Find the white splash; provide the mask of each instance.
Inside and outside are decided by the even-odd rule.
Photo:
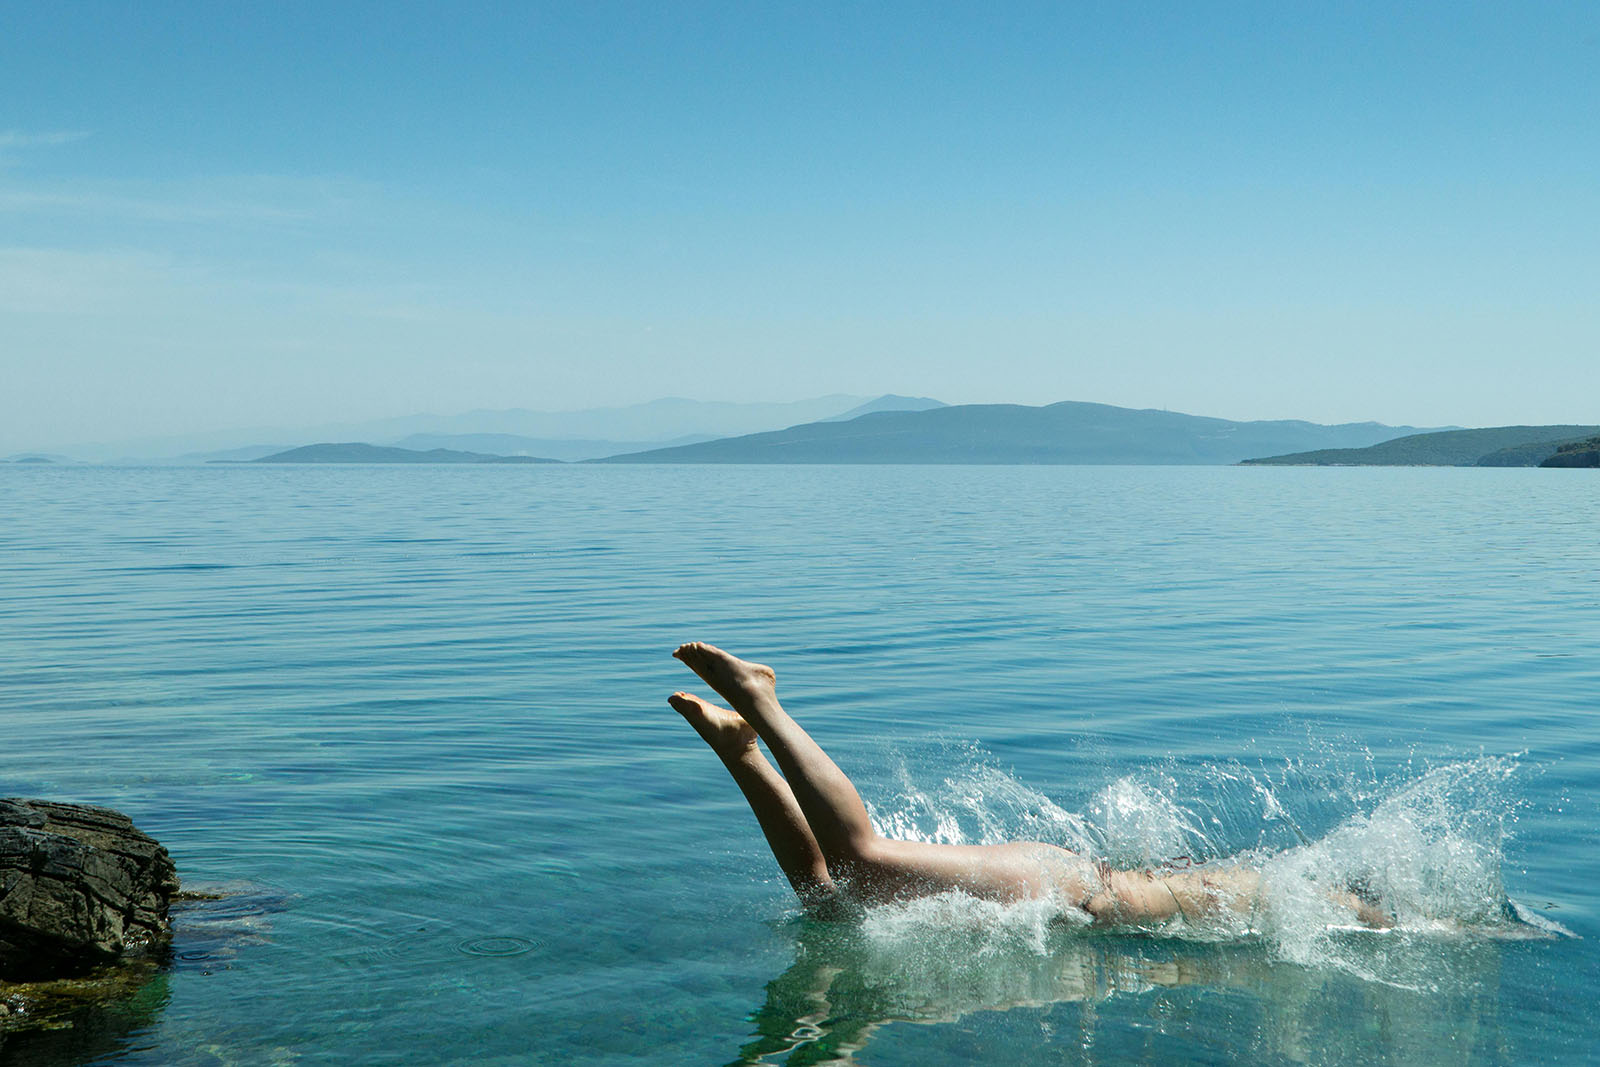
[[[1089,811],[1100,837],[1100,858],[1115,867],[1126,869],[1151,867],[1180,857],[1199,858],[1208,855],[1209,843],[1194,814],[1181,807],[1167,794],[1130,775],[1119,779],[1102,789],[1090,806]]]
[[[989,844],[1020,840],[1041,840],[1087,854],[1094,846],[1087,822],[994,765],[981,750],[970,746],[943,752],[941,762],[956,769],[931,785],[919,784],[902,758],[893,768],[894,787],[886,797],[866,803],[875,828],[886,837],[949,844]]]
[[[1432,954],[1404,953],[1402,943],[1415,938],[1498,938],[1566,933],[1552,924],[1529,925],[1506,896],[1501,878],[1505,824],[1513,809],[1509,788],[1518,764],[1510,758],[1488,757],[1445,765],[1347,801],[1372,804],[1370,811],[1349,816],[1315,841],[1306,838],[1292,812],[1296,798],[1286,783],[1274,784],[1237,766],[1200,768],[1202,791],[1220,795],[1223,809],[1202,814],[1168,771],[1124,776],[1100,789],[1079,816],[994,766],[980,750],[968,747],[955,772],[943,774],[932,787],[921,787],[902,761],[889,794],[869,806],[876,827],[887,836],[945,843],[986,843],[1027,839],[1047,841],[1121,868],[1205,865],[1251,868],[1261,874],[1261,900],[1246,920],[1231,914],[1209,924],[1175,922],[1155,933],[1210,941],[1246,938],[1262,942],[1275,958],[1307,965],[1330,965],[1373,980],[1409,987],[1426,986]],[[938,944],[940,952],[982,959],[986,954],[1047,953],[1052,932],[1088,925],[1086,917],[1047,900],[1004,905],[950,893],[869,909],[863,920],[864,936],[880,946]],[[1351,905],[1358,896],[1393,919],[1393,930],[1362,928]],[[1302,844],[1276,850],[1247,844],[1282,832],[1287,826]],[[1226,826],[1245,846],[1207,834],[1206,826]]]

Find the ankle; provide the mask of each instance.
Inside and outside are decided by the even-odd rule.
[[[725,750],[719,750],[718,755],[730,770],[754,768],[765,762],[758,745],[754,740],[747,744]]]

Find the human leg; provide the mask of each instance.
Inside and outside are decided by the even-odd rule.
[[[849,859],[856,847],[876,837],[864,805],[850,780],[780,706],[775,695],[775,672],[763,665],[745,662],[709,644],[693,643],[682,646],[673,653],[723,697],[765,743],[785,776],[826,858]]]
[[[853,891],[869,900],[906,897],[955,888],[989,899],[1012,900],[1057,893],[1076,905],[1086,898],[1092,874],[1084,860],[1065,850],[1034,842],[999,845],[961,846],[888,840],[876,834],[855,786],[814,740],[789,716],[776,699],[774,671],[765,666],[744,661],[710,645],[691,642],[673,653],[725,698],[768,747],[788,783],[832,876],[850,879]]]
[[[1183,870],[1160,872],[1145,870],[1105,870],[1101,889],[1090,897],[1085,907],[1098,922],[1109,924],[1155,924],[1178,918],[1190,923],[1252,920],[1263,903],[1264,890],[1261,872],[1247,867],[1206,866]],[[1330,901],[1353,912],[1357,921],[1370,928],[1385,929],[1394,926],[1394,917],[1383,910],[1377,901],[1344,889],[1327,892]]]
[[[755,815],[775,859],[801,901],[809,906],[823,902],[831,896],[833,888],[824,857],[787,782],[768,762],[757,747],[755,731],[734,712],[717,706],[685,692],[674,693],[668,701],[694,728],[720,758],[745,797]]]
[[[829,891],[835,878],[849,879],[854,894],[870,902],[957,889],[985,898],[1008,901],[1048,895],[1083,908],[1100,923],[1157,923],[1181,916],[1190,921],[1213,919],[1225,913],[1251,914],[1261,901],[1260,873],[1245,867],[1166,871],[1099,869],[1076,853],[1038,842],[967,846],[889,840],[877,834],[851,781],[777,702],[774,672],[705,644],[692,642],[673,652],[734,706],[734,713],[680,693],[673,696],[709,709],[695,726],[718,752],[748,797],[781,865],[796,888],[825,880]],[[1335,892],[1329,898],[1353,910],[1364,925],[1381,928],[1394,923],[1376,902],[1354,892]],[[783,773],[780,777],[755,748],[756,736],[766,742]]]
[[[1260,875],[1246,868],[1196,868],[1162,873],[1149,870],[1104,870],[1099,891],[1091,896],[1086,906],[1096,921],[1106,924],[1151,924],[1181,918],[1191,923],[1214,919],[1229,911],[1244,915],[1250,914],[1258,904],[1260,896]]]

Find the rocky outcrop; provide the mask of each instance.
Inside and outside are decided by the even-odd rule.
[[[0,799],[0,979],[20,981],[80,974],[123,956],[157,952],[169,939],[168,906],[179,882],[169,854],[158,842],[136,829],[128,817],[110,809],[36,800]]]

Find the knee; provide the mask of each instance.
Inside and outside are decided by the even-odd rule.
[[[857,873],[879,866],[884,862],[887,842],[875,833],[849,834],[834,843],[827,858],[830,866]]]

